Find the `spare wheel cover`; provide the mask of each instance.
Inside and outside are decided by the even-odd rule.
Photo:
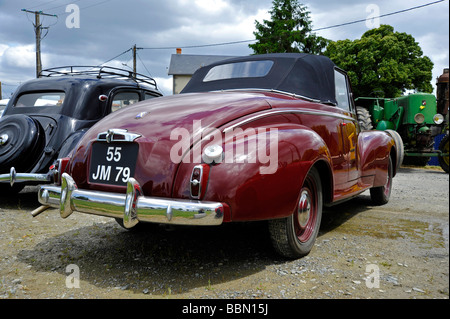
[[[9,172],[10,167],[14,166],[17,172],[27,172],[36,161],[36,157],[43,148],[43,135],[39,124],[27,115],[12,115],[0,121],[0,174]]]

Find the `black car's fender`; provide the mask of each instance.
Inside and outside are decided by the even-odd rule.
[[[80,140],[84,135],[86,133],[87,129],[83,129],[78,131],[77,131],[69,136],[63,143],[59,151],[59,158],[63,158],[68,156],[69,155],[71,151],[73,151]]]

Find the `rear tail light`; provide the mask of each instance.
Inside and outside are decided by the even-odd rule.
[[[61,158],[57,160],[54,164],[50,166],[50,171],[52,172],[53,176],[53,180],[56,185],[60,186],[61,184],[61,177],[62,175],[65,171],[70,158],[68,157],[64,158]]]
[[[198,165],[193,168],[190,179],[190,193],[192,198],[196,199],[200,199],[204,196],[208,182],[209,176],[209,172],[210,168],[209,165],[201,164],[203,165]]]

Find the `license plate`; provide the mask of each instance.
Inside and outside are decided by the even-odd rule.
[[[116,185],[121,186],[125,186],[129,178],[134,176],[135,169],[138,150],[138,144],[134,143],[94,143],[92,148],[91,161],[89,173],[89,183]]]

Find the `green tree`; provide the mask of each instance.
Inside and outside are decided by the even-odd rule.
[[[315,54],[320,54],[326,47],[329,41],[322,37],[318,36],[311,32],[312,28],[312,24],[309,15],[310,13],[303,4],[299,4],[297,0],[274,0],[272,10],[268,12],[271,14],[271,20],[264,20],[263,23],[255,21],[257,31],[254,32],[257,42],[248,46],[257,54],[295,52],[301,52]]]
[[[364,33],[361,38],[353,41],[347,39],[329,43],[324,54],[332,60],[341,68],[347,71],[352,84],[355,97],[364,96],[391,97],[398,97],[407,90],[414,90],[422,92],[431,93],[433,89],[431,84],[433,63],[427,56],[423,56],[423,52],[419,45],[411,35],[404,33],[394,32],[394,28],[389,25],[382,25],[378,28],[372,29]]]

